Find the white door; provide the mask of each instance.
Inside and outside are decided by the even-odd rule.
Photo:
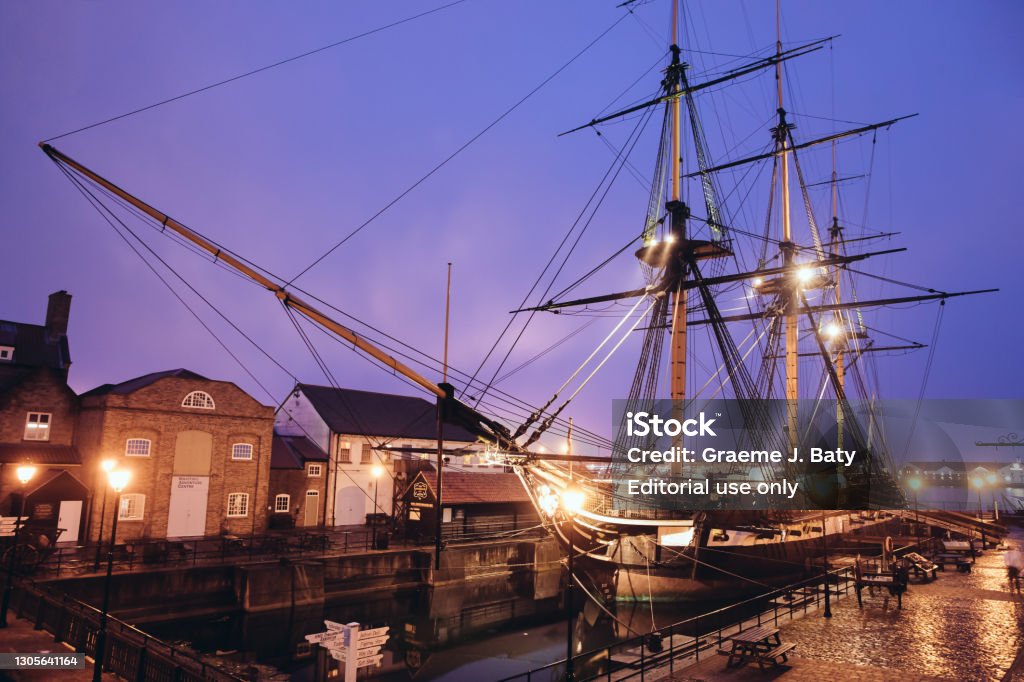
[[[306,492],[304,518],[304,526],[317,526],[319,519],[319,491],[315,490],[310,490]]]
[[[366,496],[360,488],[355,486],[346,486],[338,490],[335,511],[335,526],[350,525],[363,525],[366,520]]]
[[[208,484],[209,476],[182,476],[172,476],[172,484],[168,516],[167,537],[184,537],[201,536],[205,534],[207,513]]]
[[[77,542],[79,538],[79,534],[82,511],[83,501],[79,500],[73,501],[60,501],[59,512],[57,527],[64,530],[59,536],[58,540],[61,542]]]

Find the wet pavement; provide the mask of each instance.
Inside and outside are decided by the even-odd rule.
[[[707,681],[745,682],[749,680],[781,679],[787,682],[856,680],[860,682],[899,680],[1024,680],[1024,597],[1009,592],[1002,550],[988,550],[979,558],[969,574],[958,573],[950,567],[936,581],[924,584],[914,581],[903,599],[903,609],[897,609],[896,598],[864,592],[864,608],[859,608],[853,594],[833,606],[833,617],[825,620],[818,611],[781,627],[782,642],[798,644],[788,664],[760,671],[755,664],[727,670],[725,656],[716,656],[669,678],[674,682]],[[1006,542],[1024,548],[1024,531],[1016,528]]]

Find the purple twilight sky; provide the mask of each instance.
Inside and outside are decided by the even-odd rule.
[[[468,0],[440,12],[183,100],[55,141],[55,146],[180,220],[280,275],[292,277],[541,82],[624,13],[615,0]],[[78,391],[176,366],[237,383],[267,405],[281,400],[293,381],[198,303],[197,308],[272,394],[256,385],[99,217],[35,145],[43,139],[415,14],[443,3],[101,2],[5,2],[0,9],[0,205],[3,209],[0,318],[41,324],[48,293],[64,288],[73,294],[71,385]],[[787,105],[803,139],[842,128],[826,118],[869,123],[919,111],[919,116],[878,134],[873,156],[870,136],[840,147],[840,175],[872,174],[843,188],[844,214],[851,225],[902,233],[871,248],[909,248],[862,269],[945,290],[1002,288],[998,293],[948,303],[926,392],[931,397],[982,398],[1022,397],[1020,158],[1024,155],[1024,52],[1020,40],[1024,4],[922,0],[834,3],[784,0],[783,38],[786,44],[838,34],[832,47],[787,64]],[[451,362],[472,372],[613,159],[607,147],[590,130],[560,138],[555,134],[594,117],[639,78],[618,105],[653,93],[665,50],[668,1],[644,2],[572,65],[440,171],[299,280],[299,285],[422,350],[440,354],[446,262],[454,262]],[[145,238],[190,282],[302,381],[326,382],[274,298],[149,231]],[[774,44],[774,2],[687,2],[687,58],[696,73]],[[769,74],[699,100],[714,161],[760,150],[769,141],[772,79]],[[559,282],[569,283],[639,233],[647,196],[639,179],[622,174]],[[534,403],[542,403],[615,322],[602,319],[500,386]],[[625,395],[633,359],[612,361],[569,411],[590,428],[609,435],[610,399]],[[349,387],[400,392],[412,390],[346,350],[315,336],[338,381]],[[927,353],[877,359],[883,394],[900,399],[918,396]],[[589,320],[545,315],[526,334],[505,369],[511,369]],[[931,338],[937,306],[882,311],[872,318],[876,327],[927,343]],[[637,286],[640,274],[627,258],[576,292],[583,295]],[[643,180],[653,166],[652,135],[646,135],[630,160]],[[737,211],[736,223],[758,231],[764,224],[764,202]],[[811,180],[828,176],[828,150],[805,156]],[[604,129],[613,145],[624,142],[631,121]],[[827,196],[817,190],[821,217],[827,217]]]

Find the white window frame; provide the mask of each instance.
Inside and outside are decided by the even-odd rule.
[[[318,463],[308,463],[307,466],[307,477],[314,478],[320,478],[322,475],[322,465]]]
[[[181,404],[182,407],[197,409],[204,409],[211,410],[215,409],[215,403],[211,395],[203,391],[193,391],[186,395]]]
[[[140,438],[128,438],[126,441],[124,453],[126,457],[148,457],[151,455],[152,443],[150,439]],[[140,444],[145,443],[145,452],[137,452],[133,451],[133,444]]]
[[[337,460],[339,463],[350,464],[352,460],[351,454],[352,450],[352,443],[348,441],[342,441],[340,439],[337,443]]]
[[[30,441],[49,441],[52,422],[52,413],[38,412],[28,412],[23,436],[23,440]]]
[[[248,517],[249,498],[249,494],[244,492],[233,492],[228,494],[227,503],[227,507],[226,514],[227,518],[244,518]],[[232,514],[232,505],[236,500],[241,502],[241,510],[236,509]]]
[[[232,444],[231,457],[232,461],[252,461],[253,459],[254,447],[252,443],[240,442]],[[240,448],[248,448],[248,456],[237,456]]]
[[[274,512],[279,513],[290,512],[290,494],[277,494],[274,499]],[[283,500],[284,504],[280,505]]]
[[[134,521],[143,520],[145,511],[145,495],[140,493],[125,493],[120,495],[120,502],[118,510],[118,520],[127,521]],[[131,509],[133,501],[135,504],[135,510]]]
[[[8,362],[13,361],[13,357],[15,349],[13,346],[0,346],[0,361]]]

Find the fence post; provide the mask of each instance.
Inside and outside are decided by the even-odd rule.
[[[136,682],[144,682],[145,678],[146,660],[148,652],[148,638],[144,638],[142,646],[138,651],[136,662],[135,678]]]

